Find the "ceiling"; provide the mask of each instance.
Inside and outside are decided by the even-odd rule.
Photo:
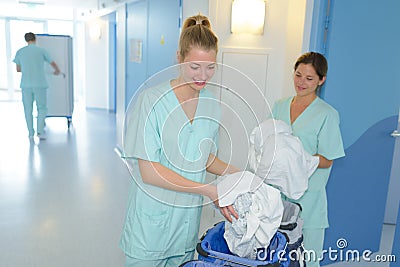
[[[26,3],[26,4],[30,3],[35,4],[43,4],[47,6],[67,7],[71,8],[84,9],[94,9],[94,10],[98,8],[98,0],[0,0],[0,4],[21,4]]]
[[[17,16],[22,17],[30,17],[30,8],[38,8],[35,10],[51,9],[55,9],[59,10],[63,8],[75,8],[78,16],[75,18],[78,20],[89,20],[109,13],[117,7],[126,3],[130,2],[139,1],[137,0],[0,0],[0,18],[3,17]],[[41,14],[36,12],[36,15]]]

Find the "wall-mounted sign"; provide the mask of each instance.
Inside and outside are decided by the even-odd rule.
[[[140,39],[130,39],[129,58],[131,62],[135,62],[140,63],[142,62],[142,45],[143,41]]]

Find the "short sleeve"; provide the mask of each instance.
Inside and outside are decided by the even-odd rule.
[[[45,61],[49,63],[51,63],[53,60],[49,54],[47,50],[43,49],[43,56]]]
[[[328,113],[318,135],[318,146],[317,150],[319,154],[330,160],[336,159],[344,156],[345,155],[344,151],[342,138],[340,129],[339,125],[340,123],[339,114],[335,110],[329,113]]]
[[[20,63],[19,52],[17,52],[15,57],[13,61],[15,63],[18,65],[20,65]]]
[[[140,95],[136,103],[132,107],[132,111],[128,113],[125,119],[125,123],[123,141],[123,149],[122,158],[131,158],[142,159],[154,162],[160,162],[161,148],[161,140],[158,128],[156,114],[154,104],[147,95]]]

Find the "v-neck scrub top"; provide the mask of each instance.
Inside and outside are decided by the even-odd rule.
[[[329,160],[333,160],[345,156],[339,124],[340,122],[338,112],[330,105],[318,97],[305,109],[293,123],[291,123],[290,114],[290,108],[293,97],[289,97],[277,101],[274,105],[273,110],[273,118],[282,120],[292,127],[293,134],[300,139],[306,151],[312,155],[319,154],[323,156]],[[301,204],[302,208],[301,216],[304,221],[304,228],[325,228],[329,227],[328,219],[326,189],[325,188],[332,168],[318,168],[309,179],[309,183],[307,191],[299,200],[295,201]]]
[[[198,182],[203,183],[206,175],[206,164],[210,153],[216,154],[220,114],[219,101],[206,88],[200,91],[195,117],[191,123],[188,119],[169,83],[169,81],[158,86],[142,91],[132,109],[128,111],[125,128],[123,157],[131,164],[131,174],[134,180],[127,209],[127,214],[120,245],[124,252],[131,257],[142,259],[161,259],[184,254],[188,251],[193,251],[198,241],[198,233],[203,197],[200,195],[173,191],[143,183],[139,171],[137,160],[141,159],[159,163],[188,179]]]

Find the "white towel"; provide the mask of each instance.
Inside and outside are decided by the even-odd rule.
[[[262,182],[262,180],[250,172],[246,171],[225,176],[217,185],[218,194],[220,206],[233,205],[239,216],[238,220],[234,219],[232,223],[226,222],[224,237],[231,252],[239,256],[254,259],[257,257],[255,252],[257,248],[268,247],[271,239],[278,229],[282,220],[283,212],[283,206],[279,190]]]
[[[242,171],[220,177],[217,182],[217,186],[219,205],[222,207],[228,206],[233,204],[238,196],[244,193],[253,192],[259,187],[264,184],[263,183],[262,179],[254,174],[248,171]]]
[[[311,155],[305,151],[299,138],[293,135],[290,126],[280,120],[268,119],[253,130],[250,136],[249,163],[249,169],[264,180],[265,183],[272,185],[279,189],[286,196],[295,200],[300,198],[308,188],[308,179],[314,172],[318,166],[320,157]]]

